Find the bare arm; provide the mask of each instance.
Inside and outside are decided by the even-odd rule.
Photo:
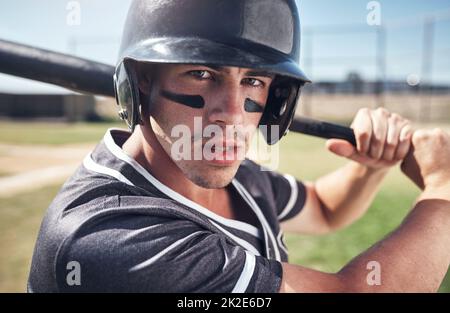
[[[284,231],[296,232],[312,234],[323,234],[331,232],[349,225],[359,218],[366,212],[373,200],[384,178],[389,171],[386,169],[372,169],[354,162],[350,162],[343,167],[329,174],[318,179],[315,183],[305,182],[306,190],[306,202],[302,211],[299,215],[282,223],[282,227]]]
[[[317,180],[316,185],[316,192],[324,207],[324,212],[331,229],[339,229],[349,225],[362,216],[367,210],[373,201],[383,180],[388,172],[388,168],[374,169],[355,162],[349,162],[347,165],[332,173]]]
[[[433,199],[433,197],[419,201],[400,227],[389,236],[353,260],[337,273],[333,274],[322,273],[299,266],[285,263],[283,265],[283,278],[280,292],[399,292],[403,291],[414,292],[432,292],[437,291],[448,269],[450,261],[450,187],[449,185],[447,200]],[[372,286],[367,283],[367,264],[372,261],[380,263],[381,275],[381,284]]]
[[[281,292],[348,291],[366,292],[371,291],[419,291],[428,292],[437,290],[448,269],[450,262],[450,135],[441,130],[437,129],[433,131],[415,131],[412,142],[413,147],[405,161],[414,162],[418,165],[418,173],[423,179],[425,189],[413,209],[401,225],[393,233],[353,260],[337,273],[333,274],[322,273],[295,265],[283,264],[283,278]],[[381,284],[372,286],[367,283],[367,264],[372,261],[378,262],[381,268]]]

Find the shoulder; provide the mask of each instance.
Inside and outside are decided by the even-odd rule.
[[[65,237],[56,256],[55,265],[55,274],[58,291],[71,292],[85,291],[92,292],[112,291],[119,292],[133,292],[145,290],[145,286],[151,279],[144,280],[143,273],[150,274],[149,264],[155,263],[151,270],[156,272],[160,272],[163,268],[158,256],[164,255],[164,251],[170,248],[174,243],[182,244],[182,240],[208,233],[194,223],[188,220],[154,214],[147,214],[137,211],[127,212],[113,208],[110,212],[79,225],[76,231]],[[73,260],[79,264],[81,280],[80,286],[67,283],[68,266]],[[162,273],[157,273],[160,278]],[[140,275],[141,281],[137,280]]]
[[[242,292],[248,290],[272,292],[277,290],[281,277],[280,263],[255,256],[229,241],[223,234],[216,233],[192,220],[161,214],[145,214],[140,210],[130,211],[120,214],[111,214],[85,224],[76,232],[66,239],[60,249],[55,266],[55,274],[59,291],[68,292],[223,292],[237,291]],[[72,284],[67,280],[73,268],[67,267],[75,261],[78,266],[79,274],[79,284]]]
[[[180,214],[180,208],[169,200],[150,197],[107,195],[94,198],[63,210],[51,206],[41,226],[33,257],[29,281],[29,290],[38,292],[75,291],[126,291],[122,287],[130,291],[142,289],[142,285],[129,281],[135,277],[127,272],[139,263],[156,255],[174,243],[188,237],[192,234],[200,235],[209,233],[207,229],[201,227],[195,216],[188,216],[188,213]],[[71,264],[78,264],[83,274],[83,286],[67,285],[67,279]]]
[[[147,191],[137,187],[128,185],[104,175],[93,173],[80,166],[72,176],[64,184],[48,208],[41,224],[33,254],[28,287],[30,291],[43,292],[53,292],[58,290],[55,279],[55,267],[60,254],[64,254],[67,247],[71,246],[81,238],[91,238],[93,245],[103,232],[103,227],[122,228],[132,225],[137,216],[147,215],[140,221],[145,221],[148,227],[164,218],[168,220],[178,217],[163,209],[156,210],[153,208],[161,208],[161,200],[154,197]],[[122,200],[128,198],[138,199],[134,201]],[[97,241],[97,243],[104,243],[104,241]]]

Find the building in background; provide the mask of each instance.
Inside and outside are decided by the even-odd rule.
[[[97,121],[101,119],[96,110],[96,100],[94,96],[90,95],[66,94],[22,94],[0,93],[0,117],[8,118],[27,119],[53,119],[71,122],[82,121]]]

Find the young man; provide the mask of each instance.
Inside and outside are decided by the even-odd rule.
[[[252,0],[220,0],[148,1],[133,1],[125,28],[120,61],[115,76],[120,115],[134,131],[109,130],[102,141],[65,184],[51,205],[43,222],[34,253],[28,287],[30,292],[257,292],[366,291],[436,291],[450,264],[450,137],[440,130],[413,132],[407,120],[383,110],[360,109],[353,123],[358,148],[342,140],[328,140],[327,145],[332,152],[351,160],[346,166],[312,183],[302,182],[261,168],[253,162],[240,159],[259,125],[275,126],[265,139],[271,144],[278,140],[276,129],[283,135],[293,117],[300,89],[307,79],[298,67],[299,35],[298,12],[294,1]],[[287,251],[282,241],[283,230],[305,233],[323,234],[346,226],[361,216],[369,206],[388,170],[408,155],[410,165],[415,161],[426,188],[404,223],[391,235],[352,261],[336,274],[323,273],[288,263]],[[367,263],[377,260],[382,270],[382,285],[369,286],[366,281]],[[217,133],[231,131],[232,136],[213,136],[210,127]],[[200,147],[201,157],[192,157]]]

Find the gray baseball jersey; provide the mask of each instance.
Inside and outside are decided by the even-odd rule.
[[[28,292],[278,292],[282,276],[281,262],[288,262],[288,256],[279,223],[299,214],[305,202],[305,185],[291,176],[261,170],[260,166],[248,159],[242,163],[229,189],[244,200],[257,217],[258,225],[252,225],[242,221],[225,218],[188,199],[162,183],[120,148],[131,134],[125,130],[112,129],[107,131],[104,138],[86,158],[71,178],[67,180],[50,206],[42,223],[34,252],[28,284]]]

